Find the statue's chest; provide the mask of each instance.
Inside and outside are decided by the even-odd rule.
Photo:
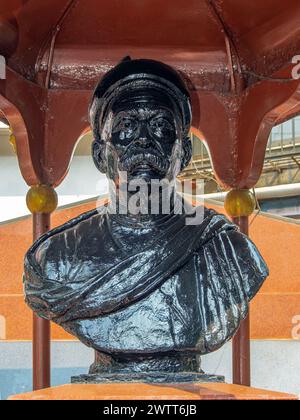
[[[80,339],[84,339],[95,348],[100,351],[119,352],[137,352],[167,351],[176,349],[195,348],[199,337],[200,320],[199,315],[199,299],[196,276],[193,267],[193,261],[166,281],[158,289],[139,301],[119,311],[97,318],[78,321],[76,325],[76,334]]]

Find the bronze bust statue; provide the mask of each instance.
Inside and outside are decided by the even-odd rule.
[[[189,94],[180,75],[167,65],[153,60],[133,60],[127,58],[106,74],[96,87],[90,107],[90,120],[94,135],[93,158],[98,169],[106,174],[110,182],[111,202],[116,202],[81,215],[44,235],[31,247],[26,256],[24,277],[26,302],[39,316],[54,321],[85,344],[96,350],[96,359],[86,380],[97,381],[129,380],[178,381],[199,380],[203,373],[200,368],[200,356],[218,349],[234,335],[248,311],[248,303],[257,292],[268,274],[268,269],[254,244],[223,216],[203,207],[203,220],[197,224],[187,223],[188,213],[176,211],[177,205],[184,203],[175,190],[176,175],[189,163],[191,156],[191,143],[188,136],[191,123],[191,110]],[[168,212],[164,212],[161,205],[163,186],[155,197],[151,195],[154,180],[165,181],[171,205]],[[127,185],[135,181],[148,187],[147,193],[140,193],[138,201]],[[158,211],[153,215],[148,209],[158,203]],[[146,206],[140,205],[144,198],[148,199]]]

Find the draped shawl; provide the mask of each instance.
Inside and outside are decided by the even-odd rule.
[[[231,337],[248,311],[248,303],[257,292],[268,274],[267,266],[252,241],[238,231],[237,227],[220,214],[206,208],[203,222],[199,225],[186,225],[184,215],[174,215],[168,218],[151,241],[133,252],[124,252],[118,244],[118,237],[122,229],[116,234],[111,225],[110,215],[105,212],[101,214],[96,210],[88,212],[42,236],[30,249],[26,255],[24,281],[26,302],[40,316],[58,323],[85,343],[99,350],[112,351],[153,351],[156,347],[160,350],[188,349],[204,353],[215,350]],[[96,246],[105,248],[101,257],[95,251]]]

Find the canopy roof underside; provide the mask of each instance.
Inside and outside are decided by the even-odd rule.
[[[2,0],[0,7],[0,52],[6,56],[10,67],[30,80],[41,82],[50,62],[51,68],[50,87],[55,88],[89,89],[93,88],[100,75],[126,55],[156,58],[169,63],[183,71],[196,88],[211,89],[220,91],[228,89],[231,69],[236,70],[240,66],[247,83],[252,83],[255,74],[269,77],[289,66],[293,57],[300,49],[300,2],[296,0],[266,0],[259,2],[251,0],[191,0],[142,0],[111,0],[107,1],[87,0]],[[51,42],[53,50],[51,56]]]

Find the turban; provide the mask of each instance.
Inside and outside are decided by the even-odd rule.
[[[105,121],[107,115],[114,103],[122,98],[128,97],[139,91],[144,93],[148,90],[155,91],[166,96],[180,116],[184,133],[187,135],[190,128],[192,118],[189,94],[182,79],[178,73],[169,66],[163,63],[153,60],[142,59],[132,60],[127,56],[116,66],[104,75],[95,89],[89,109],[89,117],[95,138],[97,139]]]

